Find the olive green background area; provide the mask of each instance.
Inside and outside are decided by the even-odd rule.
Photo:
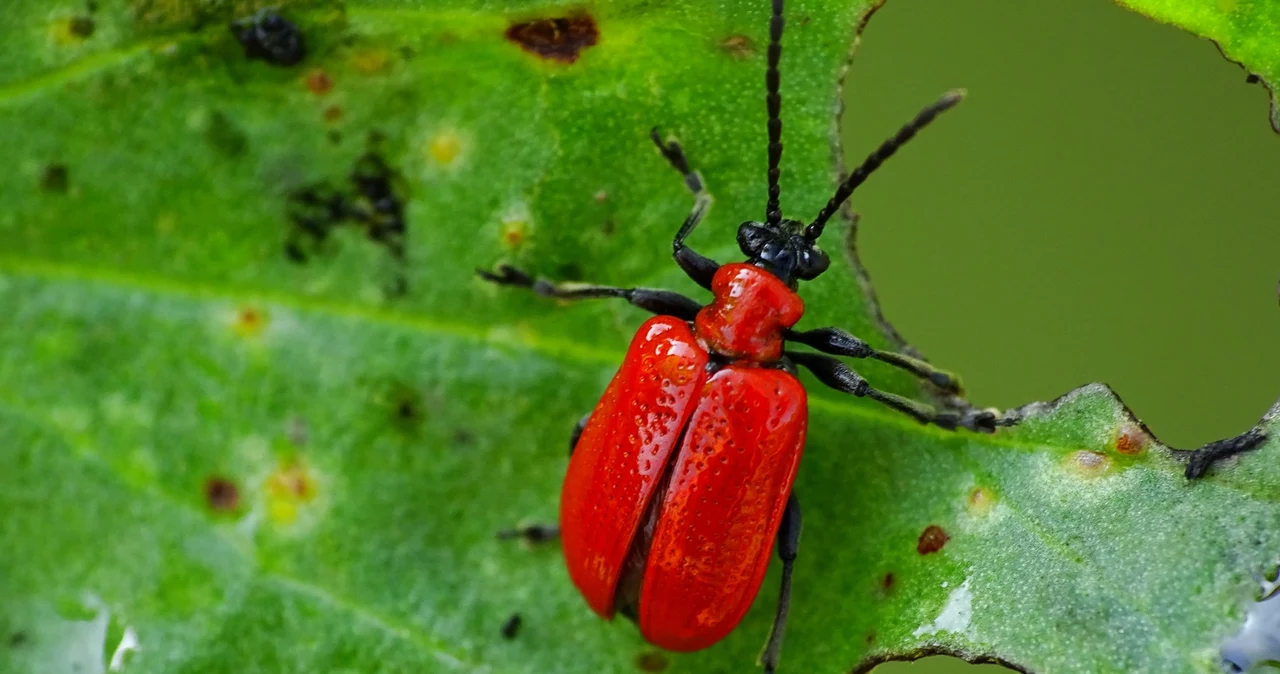
[[[856,162],[921,106],[952,86],[969,89],[967,101],[916,140],[853,197],[862,220],[858,246],[889,320],[933,361],[962,374],[975,402],[1002,407],[1053,397],[1088,381],[1107,381],[1164,442],[1191,447],[1250,427],[1280,393],[1280,310],[1276,302],[1280,269],[1280,216],[1271,198],[1280,188],[1280,138],[1268,127],[1266,90],[1245,83],[1246,71],[1220,57],[1212,43],[1100,0],[890,0],[869,23],[846,83],[844,137],[847,161]],[[883,665],[877,673],[941,674],[947,672],[1002,671],[996,666],[973,667],[943,657],[915,663]]]

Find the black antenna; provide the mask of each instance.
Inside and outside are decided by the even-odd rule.
[[[780,171],[779,164],[783,148],[781,141],[782,123],[780,117],[780,73],[778,68],[780,59],[781,46],[780,42],[785,24],[783,13],[783,0],[772,0],[772,14],[770,24],[770,41],[767,54],[767,71],[766,75],[769,143],[768,150],[768,202],[766,208],[766,222],[770,225],[779,225],[782,217],[779,200],[780,191],[779,182]]]
[[[836,212],[844,201],[878,168],[901,147],[943,112],[957,105],[964,98],[965,90],[952,90],[924,109],[911,121],[864,159],[861,165],[854,169],[839,186],[835,194],[814,220],[805,230],[804,237],[810,241],[816,241],[821,235],[826,223]]]

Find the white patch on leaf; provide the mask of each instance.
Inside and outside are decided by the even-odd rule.
[[[963,634],[968,630],[971,622],[973,597],[970,587],[971,578],[967,578],[963,583],[951,592],[942,610],[935,620],[930,624],[920,626],[913,632],[913,636],[919,637],[944,632]]]

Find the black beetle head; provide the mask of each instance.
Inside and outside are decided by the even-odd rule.
[[[830,261],[826,253],[803,235],[803,223],[792,220],[782,220],[778,226],[752,221],[742,223],[739,228],[737,238],[741,251],[748,257],[748,262],[769,270],[780,279],[793,287],[798,280],[812,280],[828,269]]]

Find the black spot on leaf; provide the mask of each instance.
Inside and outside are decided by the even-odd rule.
[[[40,181],[40,188],[47,192],[62,194],[67,192],[69,185],[68,167],[64,164],[58,163],[52,163],[45,166],[41,174]]]
[[[262,60],[276,66],[291,66],[300,62],[305,56],[306,51],[303,35],[297,26],[272,9],[264,9],[252,16],[232,22],[231,30],[244,49],[247,58]]]

